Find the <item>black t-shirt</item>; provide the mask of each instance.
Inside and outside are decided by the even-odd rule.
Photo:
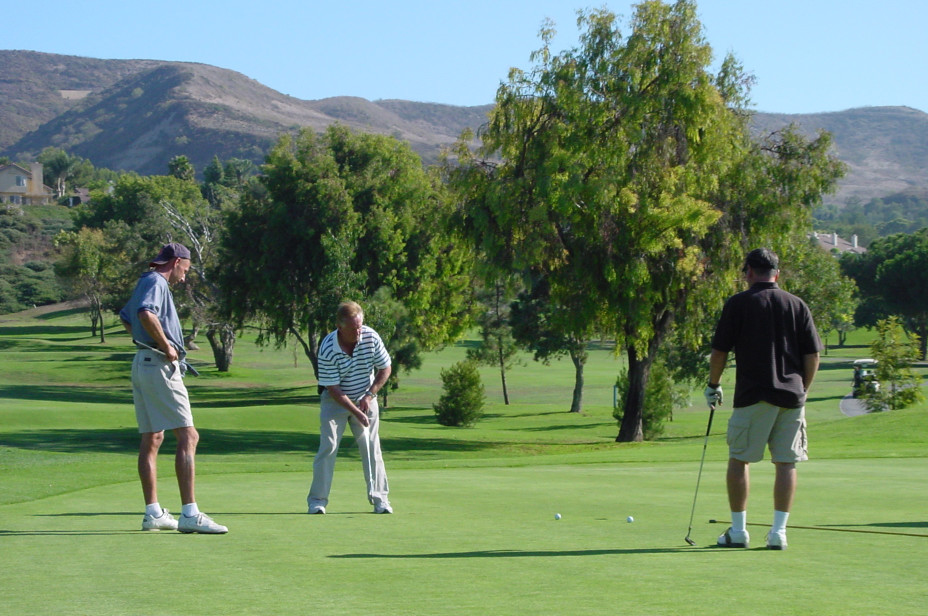
[[[749,290],[733,295],[725,304],[712,343],[712,348],[726,352],[734,351],[736,358],[736,383],[733,406],[740,408],[763,401],[784,408],[797,408],[804,405],[805,397],[803,386],[804,365],[803,356],[821,351],[823,347],[807,305],[799,298],[784,291],[774,282],[755,283]]]

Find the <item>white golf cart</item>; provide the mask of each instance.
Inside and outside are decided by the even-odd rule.
[[[880,391],[880,384],[876,376],[875,369],[878,361],[868,358],[855,360],[853,363],[854,374],[853,379],[853,397],[857,398],[862,395],[876,393]]]

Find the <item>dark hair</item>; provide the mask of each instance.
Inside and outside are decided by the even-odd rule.
[[[749,252],[745,260],[744,271],[748,267],[758,273],[769,273],[778,269],[778,264],[779,260],[777,255],[771,250],[767,248],[758,248]]]

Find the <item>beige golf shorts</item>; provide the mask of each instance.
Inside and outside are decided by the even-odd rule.
[[[765,447],[769,447],[772,463],[793,463],[807,460],[807,439],[804,407],[796,408],[781,408],[765,402],[760,402],[753,405],[734,409],[728,424],[727,437],[730,457],[744,462],[753,463],[763,459]]]
[[[182,379],[181,370],[178,362],[167,362],[164,357],[153,351],[144,349],[137,352],[132,365],[132,376],[133,396],[137,421],[140,433],[149,433],[194,426],[187,390]]]

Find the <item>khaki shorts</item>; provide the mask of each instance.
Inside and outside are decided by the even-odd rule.
[[[747,407],[735,408],[728,424],[727,439],[731,458],[750,463],[756,462],[763,459],[765,447],[769,447],[772,463],[792,463],[808,460],[807,445],[806,424],[803,407],[791,409],[777,407],[764,401]]]
[[[159,354],[149,350],[139,350],[134,359],[132,367],[132,376],[133,396],[137,421],[140,433],[149,433],[194,426],[187,390],[183,382],[179,362],[168,362]]]

